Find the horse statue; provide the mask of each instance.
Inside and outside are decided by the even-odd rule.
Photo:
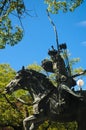
[[[78,92],[74,92],[69,89],[64,85],[64,87],[63,88],[59,87],[58,88],[53,85],[53,84],[47,76],[34,70],[30,69],[26,69],[23,67],[24,68],[19,71],[18,71],[14,79],[6,86],[5,91],[6,94],[10,94],[15,91],[19,89],[23,89],[28,91],[30,94],[33,100],[33,115],[30,116],[25,118],[23,121],[24,130],[37,130],[40,125],[41,124],[45,121],[47,120],[52,121],[64,122],[77,121],[78,125],[78,130],[85,130],[86,128],[86,92],[84,91],[82,91],[82,96],[79,95]]]

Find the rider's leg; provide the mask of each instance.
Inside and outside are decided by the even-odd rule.
[[[24,130],[28,130],[29,129],[29,125],[33,122],[32,121],[36,119],[37,118],[33,115],[32,115],[28,117],[23,120],[23,124]]]
[[[23,124],[24,130],[37,130],[38,126],[42,123],[43,123],[46,118],[45,119],[45,115],[41,114],[43,115],[39,114],[34,115],[36,114],[32,115],[28,117],[23,120]]]
[[[38,122],[32,123],[29,129],[30,130],[37,130],[39,126],[40,125],[45,121],[42,121]]]
[[[74,96],[78,98],[81,98],[81,95],[79,95],[73,92],[67,85],[63,84],[60,85],[60,89],[61,89],[65,91]]]

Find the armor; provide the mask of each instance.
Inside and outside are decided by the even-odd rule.
[[[49,59],[44,59],[42,62],[42,66],[44,69],[45,70],[48,72],[54,72],[53,69],[53,65],[52,61],[48,60]]]

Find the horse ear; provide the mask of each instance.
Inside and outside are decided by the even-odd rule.
[[[22,66],[22,70],[25,70],[25,68],[26,67]]]

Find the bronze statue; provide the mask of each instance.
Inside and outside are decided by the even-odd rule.
[[[77,121],[79,126],[78,130],[85,130],[84,126],[86,126],[86,112],[86,100],[84,96],[84,102],[79,95],[80,94],[72,93],[69,88],[64,87],[61,91],[61,106],[58,107],[59,101],[59,89],[56,88],[49,79],[45,75],[34,70],[28,69],[24,69],[24,66],[23,69],[17,72],[17,73],[14,79],[6,86],[5,93],[11,94],[13,92],[19,89],[23,89],[28,91],[30,94],[33,100],[33,104],[32,102],[33,108],[33,115],[29,116],[30,117],[25,118],[23,122],[24,130],[37,130],[38,126],[46,120],[53,121],[66,122],[73,121]],[[80,121],[82,121],[81,125],[80,122]],[[84,118],[83,118],[83,114],[84,114]],[[85,117],[85,120],[82,120],[84,119]]]

